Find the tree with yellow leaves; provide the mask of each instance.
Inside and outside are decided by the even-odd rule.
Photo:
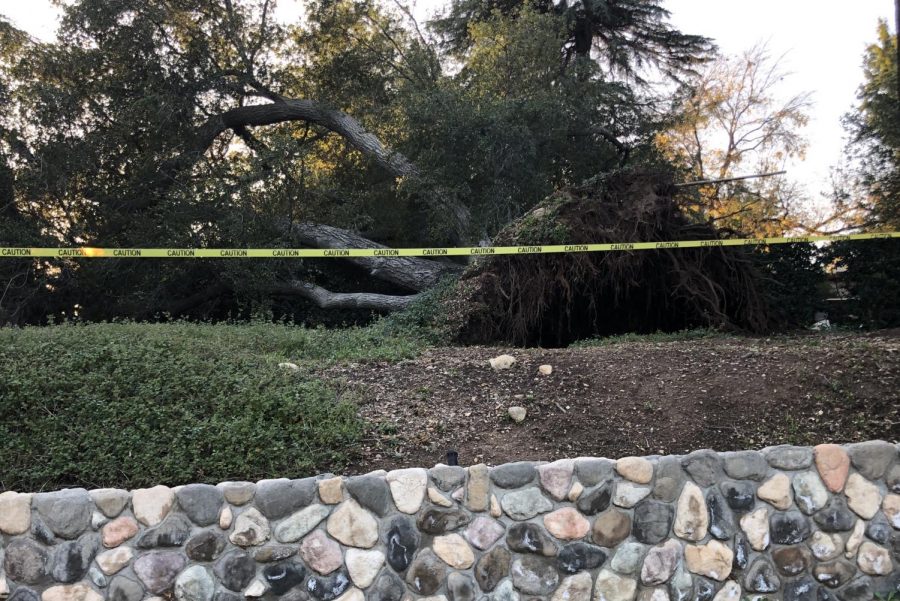
[[[677,116],[670,127],[657,136],[657,145],[668,159],[683,168],[692,180],[721,180],[749,173],[769,173],[781,170],[790,159],[802,157],[807,143],[800,131],[809,121],[806,112],[811,104],[808,92],[784,97],[779,89],[787,74],[782,70],[779,59],[772,57],[765,45],[758,45],[738,56],[722,57],[713,62],[688,86],[676,111]],[[798,186],[782,176],[712,184],[697,187],[689,208],[698,218],[714,222],[718,227],[746,234],[767,235],[778,234],[797,226],[800,221],[802,192]]]

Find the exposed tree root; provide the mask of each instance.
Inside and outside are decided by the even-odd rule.
[[[467,270],[448,299],[449,319],[460,341],[471,343],[505,341],[522,345],[560,346],[580,338],[629,332],[673,331],[687,328],[708,327],[762,331],[769,326],[768,310],[759,288],[761,282],[751,263],[751,251],[745,248],[707,247],[703,248],[527,256],[499,256],[486,258]],[[671,177],[658,173],[616,172],[585,186],[556,193],[528,214],[507,227],[495,238],[496,245],[574,244],[719,238],[719,234],[711,225],[694,223],[679,209]]]

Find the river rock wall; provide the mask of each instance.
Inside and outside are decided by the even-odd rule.
[[[345,478],[333,476],[149,488],[130,491],[71,489],[49,493],[0,492],[0,595],[14,601],[162,601],[238,601],[242,598],[361,601],[442,600],[661,601],[771,599],[795,601],[866,601],[900,594],[900,463],[897,444],[875,441],[851,445],[783,446],[756,451],[725,453],[702,450],[685,456],[598,458],[461,467],[440,465],[430,469],[406,469]]]

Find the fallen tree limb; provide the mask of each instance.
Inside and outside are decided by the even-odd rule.
[[[348,257],[346,260],[366,270],[373,277],[419,293],[436,285],[445,277],[461,273],[462,267],[454,264],[413,257]],[[303,245],[318,248],[389,248],[380,244],[347,230],[331,226],[309,223],[282,224],[281,229],[295,241]]]
[[[368,309],[386,312],[398,311],[406,308],[420,296],[418,295],[389,295],[373,293],[345,293],[333,292],[312,283],[294,280],[274,285],[271,289],[271,293],[293,296],[298,296],[312,302],[322,309]]]

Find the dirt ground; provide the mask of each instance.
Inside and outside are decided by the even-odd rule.
[[[324,375],[355,392],[368,428],[363,448],[349,473],[412,466],[429,466],[442,461],[448,449],[459,451],[460,465],[583,456],[617,457],[634,454],[680,454],[703,448],[726,450],[762,447],[782,443],[807,444],[875,439],[900,440],[900,329],[869,334],[828,333],[769,338],[721,337],[663,342],[623,342],[601,347],[558,349],[517,349],[486,347],[436,348],[413,360],[396,363],[348,364],[330,368]],[[511,369],[494,372],[487,360],[506,352],[518,360]],[[525,406],[528,415],[522,424],[513,423],[506,412],[511,405]],[[554,367],[549,377],[537,373],[543,363]]]

